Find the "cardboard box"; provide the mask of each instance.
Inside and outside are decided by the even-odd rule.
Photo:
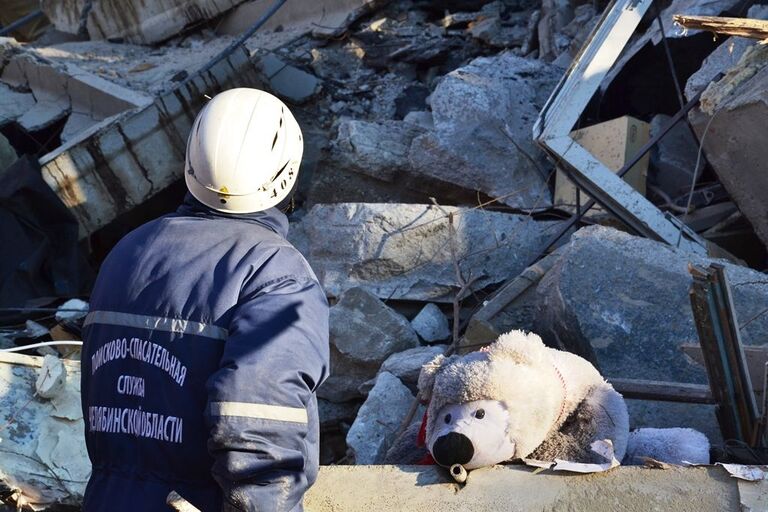
[[[629,116],[624,116],[619,118],[576,130],[571,133],[572,138],[590,152],[607,167],[615,172],[622,168],[624,164],[630,160],[649,139],[649,124]],[[562,171],[558,170],[556,175],[555,188],[555,205],[561,208],[575,212],[577,187],[570,181]],[[648,152],[624,177],[625,181],[644,196],[646,192],[646,182],[649,158]],[[588,216],[602,213],[602,209],[597,205],[587,212]],[[581,205],[591,199],[583,192],[581,196]]]

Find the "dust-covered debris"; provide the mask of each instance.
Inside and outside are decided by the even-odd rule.
[[[375,376],[380,366],[391,354],[418,346],[418,338],[406,318],[386,305],[373,294],[362,288],[351,288],[341,295],[338,302],[330,309],[331,375],[318,391],[320,397],[337,402],[341,402],[360,397],[359,386],[369,379]]]
[[[52,359],[0,352],[0,451],[2,455],[0,466],[0,481],[19,491],[24,500],[36,510],[56,504],[80,505],[91,468],[84,442],[82,412],[80,408],[80,365],[78,361]],[[40,382],[43,393],[37,391],[36,382]]]
[[[331,377],[319,391],[322,462],[379,462],[409,411],[415,429],[422,416],[412,397],[421,366],[450,347],[418,345],[451,339],[450,324],[463,334],[457,344],[462,351],[476,349],[505,329],[524,328],[537,330],[549,342],[591,356],[608,376],[703,382],[704,374],[676,349],[696,337],[687,298],[686,256],[658,243],[599,226],[581,230],[542,266],[534,267],[573,206],[552,207],[555,164],[533,143],[532,126],[545,102],[601,17],[602,4],[554,0],[440,1],[331,0],[288,3],[251,39],[202,75],[196,74],[266,11],[266,2],[194,0],[194,9],[181,11],[178,0],[153,4],[107,0],[44,0],[42,6],[59,29],[74,34],[66,43],[56,33],[26,45],[0,38],[0,130],[10,143],[2,164],[32,150],[43,156],[43,177],[77,218],[84,238],[125,219],[127,212],[141,212],[160,193],[179,182],[187,133],[196,112],[219,90],[236,85],[267,88],[288,103],[303,129],[305,148],[291,240],[306,255],[331,299]],[[649,200],[762,270],[765,266],[763,218],[760,173],[743,171],[763,168],[764,51],[734,37],[718,47],[706,34],[684,33],[672,26],[671,13],[717,15],[734,7],[733,0],[676,0],[660,13],[664,31],[649,14],[574,130],[630,115],[651,126],[651,136],[662,130],[681,106],[665,57],[669,46],[677,78],[688,98],[707,88],[702,105],[689,116],[697,134],[679,123],[651,152]],[[0,345],[10,347],[38,341],[77,340],[87,302],[58,303],[47,318],[31,315],[0,331]],[[77,401],[59,401],[76,372],[55,356],[64,350],[45,347],[47,365],[32,402],[62,421],[80,421]],[[760,272],[729,264],[748,342],[756,342],[765,323],[768,294]],[[694,425],[716,438],[711,407],[631,401],[632,416],[640,425]],[[50,468],[82,446],[65,444],[43,423],[29,455]],[[506,281],[507,302],[486,298]],[[71,491],[46,488],[47,499],[59,500]],[[763,18],[765,6],[754,6],[747,16]],[[586,221],[618,226],[608,215]],[[404,446],[415,463],[424,453]],[[727,77],[709,85],[719,71]],[[110,175],[119,175],[117,194]],[[34,394],[36,375],[26,391]]]
[[[444,340],[450,337],[451,333],[447,318],[437,305],[431,303],[427,303],[411,322],[412,326],[422,339],[427,342],[434,342]]]

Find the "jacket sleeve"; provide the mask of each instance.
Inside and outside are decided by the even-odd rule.
[[[311,277],[288,277],[274,280],[244,295],[234,311],[219,370],[208,381],[207,419],[210,427],[209,451],[214,459],[212,474],[223,490],[225,511],[279,511],[302,510],[303,493],[314,483],[318,468],[318,421],[315,391],[328,375],[328,305],[322,287]]]

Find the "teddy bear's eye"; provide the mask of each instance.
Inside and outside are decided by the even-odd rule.
[[[444,419],[445,423],[448,424],[450,423],[452,418],[451,414],[446,414],[445,418]]]
[[[474,416],[478,419],[482,419],[485,417],[485,413],[484,409],[479,409],[475,412]]]

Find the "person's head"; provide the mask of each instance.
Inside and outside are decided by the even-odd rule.
[[[194,122],[188,139],[184,174],[188,191],[201,203],[220,212],[238,214],[262,211],[285,202],[291,195],[295,186],[303,152],[303,140],[300,128],[287,106],[275,96],[261,90],[237,87],[218,94],[206,104]]]

